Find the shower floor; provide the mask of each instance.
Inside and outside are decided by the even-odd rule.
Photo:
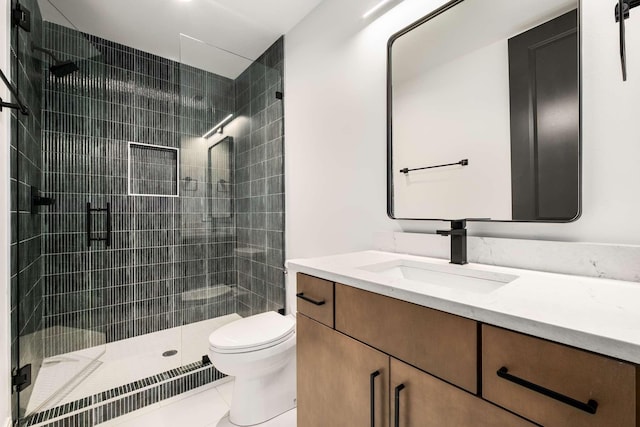
[[[27,409],[27,414],[41,411],[158,374],[201,360],[203,355],[208,354],[208,336],[216,329],[228,323],[241,318],[237,313],[119,341],[100,346],[55,356],[45,359],[37,377]],[[164,357],[163,352],[177,350],[176,355]]]

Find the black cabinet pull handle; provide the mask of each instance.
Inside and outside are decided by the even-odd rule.
[[[301,299],[311,303],[318,306],[324,305],[326,301],[324,300],[316,300],[307,296],[304,295],[304,293],[299,293],[295,295]]]
[[[400,427],[400,392],[405,388],[405,384],[401,384],[396,387],[395,388],[395,411],[394,415],[395,423],[395,427]]]
[[[371,427],[375,427],[375,381],[376,377],[380,376],[380,371],[376,371],[370,374],[370,397],[371,423]]]
[[[508,368],[502,367],[496,372],[499,377],[541,394],[561,402],[590,414],[596,414],[598,406],[597,401],[591,399],[586,403],[577,400],[549,389],[515,376],[508,373]]]

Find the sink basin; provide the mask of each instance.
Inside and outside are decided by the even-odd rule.
[[[460,290],[481,293],[487,293],[492,292],[517,279],[518,276],[506,274],[476,270],[467,267],[450,265],[441,265],[418,261],[400,259],[361,267],[360,269],[380,274],[387,277],[399,279],[403,279]]]

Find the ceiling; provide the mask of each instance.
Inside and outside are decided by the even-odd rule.
[[[578,6],[578,0],[467,0],[397,39],[393,45],[393,79],[395,83],[411,80],[434,68],[498,41],[509,38],[560,15]]]
[[[236,77],[282,35],[288,32],[323,0],[107,0],[38,0],[44,19],[135,48],[232,78]]]

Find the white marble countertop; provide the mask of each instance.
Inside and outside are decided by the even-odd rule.
[[[286,265],[290,273],[300,272],[325,279],[494,325],[628,361],[640,364],[640,283],[541,272],[476,264],[468,264],[464,266],[451,266],[446,260],[379,251],[365,251],[318,258],[288,260]],[[414,261],[469,271],[504,274],[518,276],[515,280],[491,292],[483,293],[468,291],[405,279],[388,277],[362,268],[375,264],[400,260]]]

